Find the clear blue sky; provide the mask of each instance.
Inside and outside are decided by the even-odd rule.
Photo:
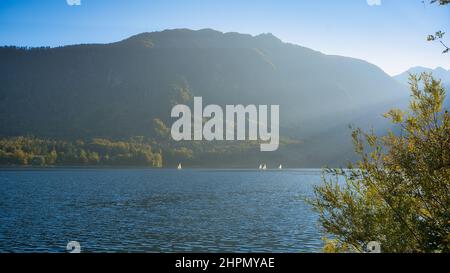
[[[328,54],[336,54],[364,59],[377,65],[390,74],[400,73],[412,66],[424,66],[433,68],[439,66],[450,69],[450,55],[441,55],[442,48],[437,44],[426,42],[426,36],[436,30],[448,30],[447,40],[450,44],[450,6],[444,7],[426,5],[420,0],[237,0],[72,0],[0,0],[0,45],[39,46],[54,46],[83,43],[96,43],[113,42],[144,31],[155,31],[174,28],[189,28],[194,29],[211,28],[225,32],[232,31],[255,34],[270,32],[284,41],[303,45]],[[369,6],[368,1],[381,2],[380,5]],[[81,1],[81,5],[71,5],[67,3]]]

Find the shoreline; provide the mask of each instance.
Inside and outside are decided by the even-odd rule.
[[[279,169],[275,168],[271,169],[261,170],[257,168],[238,168],[226,167],[222,168],[214,167],[186,167],[180,170],[175,167],[167,168],[159,168],[139,166],[84,166],[70,165],[64,166],[58,165],[60,166],[0,166],[0,171],[22,171],[45,170],[128,170],[132,169],[139,170],[170,170],[183,172],[184,171],[255,171],[263,173],[266,172],[302,171],[303,172],[307,171],[314,172],[321,172],[323,168],[289,168]]]

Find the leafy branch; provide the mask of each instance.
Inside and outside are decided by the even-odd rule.
[[[428,35],[427,40],[428,41],[439,41],[442,46],[444,47],[443,54],[448,53],[450,49],[447,45],[443,40],[443,35],[444,37],[445,33],[446,32],[438,31],[433,35]],[[430,4],[434,4],[437,3],[442,6],[450,4],[450,0],[430,0]],[[425,2],[423,1],[422,1],[423,3]]]
[[[439,41],[445,49],[444,50],[442,53],[444,54],[449,52],[450,48],[443,42],[443,37],[445,34],[445,32],[439,31],[438,31],[433,35],[428,35],[427,40],[428,41]]]

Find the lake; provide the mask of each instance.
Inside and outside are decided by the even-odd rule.
[[[303,198],[311,196],[313,186],[321,183],[320,170],[286,170],[278,171],[214,170],[122,169],[75,169],[0,169],[0,252],[64,252],[68,242],[73,240],[80,242],[82,252],[316,252],[321,251],[323,235],[317,223],[317,216],[305,202]]]

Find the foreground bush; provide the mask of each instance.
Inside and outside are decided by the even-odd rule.
[[[410,80],[412,95],[409,111],[392,110],[385,115],[396,125],[395,131],[381,137],[377,136],[372,132],[366,133],[359,129],[352,132],[356,151],[362,159],[345,170],[327,169],[323,175],[324,185],[315,187],[315,198],[310,202],[319,213],[321,226],[333,238],[326,241],[325,252],[355,251],[363,252],[367,243],[371,241],[378,241],[381,245],[382,252],[449,252],[450,228],[450,119],[448,111],[444,105],[445,91],[440,82],[427,73],[419,76],[411,76]]]

